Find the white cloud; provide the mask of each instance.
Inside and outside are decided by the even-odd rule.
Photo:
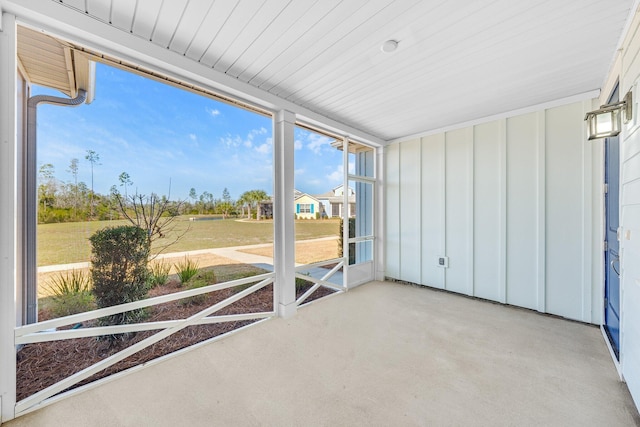
[[[260,145],[255,147],[255,149],[258,153],[263,154],[267,154],[271,152],[273,141],[271,137],[267,138],[264,143]]]
[[[220,142],[228,147],[236,147],[243,143],[243,138],[242,138],[238,135],[233,136],[229,134],[225,136],[220,138],[219,139]]]
[[[342,182],[344,173],[344,170],[343,165],[338,165],[336,169],[332,172],[326,175],[327,180],[330,182]]]
[[[330,141],[333,141],[329,138],[318,134],[313,133],[309,133],[307,138],[309,141],[306,147],[315,154],[320,154],[323,147],[329,147]]]
[[[189,137],[192,141],[196,141],[197,140],[197,136],[195,134],[191,133],[190,135],[189,133]]]
[[[256,147],[255,149],[258,153],[263,154],[268,154],[270,151],[271,147],[267,142]]]
[[[344,169],[343,165],[337,165],[336,169],[326,175],[327,180],[331,182],[339,182],[341,183],[343,179]],[[349,162],[348,166],[348,170],[350,174],[355,174],[355,162]]]
[[[254,143],[259,136],[267,134],[268,130],[262,126],[262,128],[250,130],[245,137],[236,134],[236,135],[227,134],[226,136],[218,138],[220,142],[228,147],[238,147],[242,146],[248,148],[254,147],[259,152],[268,152],[268,150],[271,145],[271,138],[267,138],[264,144],[258,144]],[[266,143],[269,146],[263,147]]]
[[[268,133],[268,131],[266,128],[262,127],[259,129],[255,129],[250,132],[250,134],[255,135],[263,135]]]
[[[206,109],[205,107],[206,112],[210,114],[214,118],[221,114],[219,110],[215,109],[211,109],[207,107]]]
[[[295,175],[301,175],[305,173],[305,169],[303,168],[298,168],[300,169],[296,169],[294,172]]]
[[[303,142],[297,139],[294,142],[294,149],[297,150],[301,150],[303,147]]]

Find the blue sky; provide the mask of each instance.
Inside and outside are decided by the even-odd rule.
[[[260,189],[272,195],[272,119],[102,64],[97,64],[95,100],[90,104],[72,108],[41,104],[38,108],[38,165],[49,163],[54,165],[56,179],[70,183],[74,177],[67,171],[72,157],[79,160],[78,180],[90,185],[91,179],[90,164],[85,158],[88,149],[100,155],[99,163],[94,168],[94,187],[96,192],[107,194],[112,185],[119,185],[118,176],[127,171],[133,184],[128,192],[167,194],[171,180],[171,199],[187,199],[190,188],[195,188],[198,195],[207,190],[219,199],[226,186],[234,200],[245,190]],[[330,139],[298,128],[295,135],[295,188],[311,194],[324,193],[342,182],[342,152],[329,147]],[[33,94],[60,94],[44,88],[34,87]]]

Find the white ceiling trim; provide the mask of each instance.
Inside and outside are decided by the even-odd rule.
[[[601,86],[602,90],[606,87],[610,79],[611,74],[614,72],[616,65],[618,55],[623,45],[625,39],[628,34],[630,28],[634,18],[636,12],[640,7],[640,0],[634,0],[634,3],[626,20],[621,32],[617,43],[616,48],[612,55],[609,66],[608,71],[604,77]]]
[[[431,135],[438,134],[468,127],[470,127],[497,120],[505,119],[530,113],[544,110],[586,100],[599,98],[600,90],[594,90],[588,92],[560,99],[502,113],[489,116],[482,118],[464,122],[453,125],[427,131],[395,139],[389,140],[388,143],[391,144],[417,139]]]
[[[210,89],[221,94],[273,112],[285,110],[295,113],[297,120],[340,135],[374,146],[386,145],[384,140],[368,133],[317,113],[224,74],[145,40],[75,11],[50,1],[23,0],[18,4],[6,1],[1,10],[15,15],[18,21],[34,29],[39,29],[52,35],[120,59],[162,73],[190,84]]]

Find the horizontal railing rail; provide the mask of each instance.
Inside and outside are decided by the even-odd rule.
[[[16,345],[35,343],[56,341],[70,339],[102,336],[107,335],[165,329],[179,324],[182,320],[170,320],[164,321],[97,327],[39,332],[20,336],[16,338]],[[260,319],[274,316],[275,312],[263,312],[206,317],[193,324],[198,325],[221,323],[247,320]]]
[[[93,319],[117,314],[133,310],[152,306],[185,298],[204,294],[219,290],[225,289],[260,281],[266,279],[275,277],[275,274],[272,272],[212,285],[190,290],[183,291],[110,307],[72,315],[15,328],[15,336],[18,337],[36,332],[43,331],[74,324]]]
[[[80,382],[163,339],[189,326],[215,323],[267,318],[275,316],[275,311],[221,316],[210,316],[214,313],[273,283],[275,274],[269,273],[247,278],[157,297],[97,310],[16,328],[15,333],[15,341],[16,345],[76,338],[155,330],[160,331],[38,392],[16,403],[15,409],[16,417],[48,399]],[[151,306],[241,285],[255,283],[247,288],[185,319],[88,328],[56,331],[51,329],[105,316]]]

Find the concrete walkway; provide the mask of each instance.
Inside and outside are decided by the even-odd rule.
[[[268,271],[273,271],[273,258],[259,255],[252,254],[242,251],[252,249],[268,247],[273,245],[271,242],[266,244],[258,244],[219,248],[204,249],[188,251],[168,253],[158,255],[157,259],[180,258],[186,256],[190,256],[210,254],[227,258],[242,264],[250,264]],[[81,262],[79,263],[62,264],[38,267],[38,273],[44,273],[89,268],[90,262]],[[312,277],[317,278],[322,278],[329,270],[319,267],[303,270],[303,273],[308,274]],[[338,271],[331,276],[328,281],[338,285],[342,285],[342,272]],[[301,241],[299,242],[310,242],[337,241],[337,237],[326,237]],[[304,264],[296,263],[296,268]]]
[[[120,378],[7,423],[5,427],[76,426],[468,426],[635,426],[640,419],[625,385],[619,380],[599,328],[528,311],[419,287],[390,283],[374,282],[306,306],[290,319],[273,319],[226,338]]]
[[[187,251],[167,253],[158,255],[157,259],[175,258],[193,255],[211,254],[225,257],[243,264],[268,264],[273,266],[273,258],[242,252],[243,250],[247,250],[268,247],[273,245],[271,242],[264,244],[260,244],[237,246],[221,248],[213,248]],[[75,269],[90,268],[90,262],[73,263],[52,265],[38,267],[38,273],[42,273],[71,270]],[[310,242],[337,241],[337,237],[325,237],[321,238],[305,240],[298,242]],[[303,265],[296,263],[296,266]]]

